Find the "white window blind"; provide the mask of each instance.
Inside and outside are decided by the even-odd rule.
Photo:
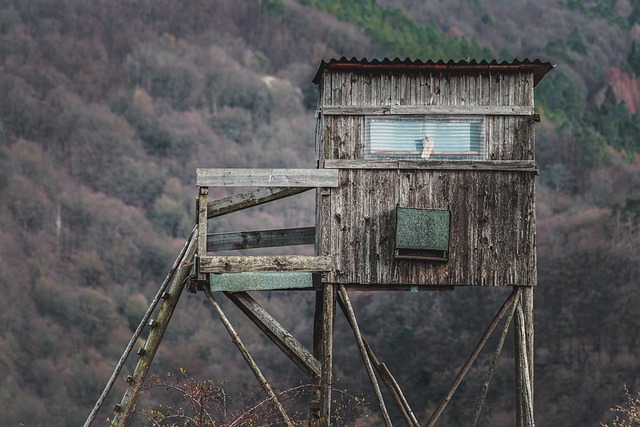
[[[371,159],[382,158],[400,158],[421,160],[472,160],[485,158],[485,129],[483,117],[418,116],[387,116],[383,117],[366,117],[365,146],[365,158]]]

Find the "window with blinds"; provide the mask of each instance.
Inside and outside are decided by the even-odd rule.
[[[378,116],[365,118],[365,159],[391,159],[440,160],[484,160],[486,142],[484,117],[425,116]]]

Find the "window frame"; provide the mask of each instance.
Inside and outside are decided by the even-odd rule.
[[[364,115],[363,158],[367,160],[398,160],[396,159],[423,161],[433,160],[460,161],[480,161],[487,160],[488,147],[487,124],[486,115],[462,115],[448,114],[436,115],[414,114],[408,115],[394,114],[392,115]],[[391,142],[388,150],[373,149],[374,143],[380,145],[379,141],[372,141],[372,124],[376,122],[393,122],[394,120],[400,122],[414,122],[417,126],[430,127],[435,130],[436,134],[444,132],[437,127],[444,128],[447,123],[469,123],[469,151],[456,151],[444,150],[434,151],[436,142],[432,143],[432,151],[425,153],[429,149],[423,141],[421,148],[418,144],[422,138],[414,138],[413,140],[416,144],[416,150],[393,150]],[[428,135],[424,129],[421,133]],[[477,139],[474,146],[474,135]],[[405,147],[408,141],[404,141]],[[453,130],[459,132],[461,130]]]

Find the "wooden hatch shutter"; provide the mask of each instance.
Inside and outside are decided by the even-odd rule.
[[[421,209],[397,207],[396,212],[396,229],[395,258],[405,260],[448,261],[450,233],[450,222],[451,214],[449,210],[433,209]]]

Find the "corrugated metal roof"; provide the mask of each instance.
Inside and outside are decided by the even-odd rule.
[[[538,84],[543,77],[556,66],[548,62],[543,62],[538,59],[532,61],[528,59],[521,60],[515,59],[510,62],[504,61],[500,62],[496,60],[490,61],[483,60],[479,62],[474,60],[468,61],[457,61],[450,60],[446,63],[442,60],[435,61],[431,60],[424,61],[407,58],[403,59],[397,58],[393,59],[385,58],[381,60],[377,59],[372,60],[343,57],[339,59],[332,59],[327,62],[323,60],[313,80],[315,84],[319,83],[324,70],[353,70],[357,69],[380,70],[388,71],[392,70],[439,71],[452,71],[456,72],[475,71],[500,71],[531,70],[534,75],[534,85]]]

